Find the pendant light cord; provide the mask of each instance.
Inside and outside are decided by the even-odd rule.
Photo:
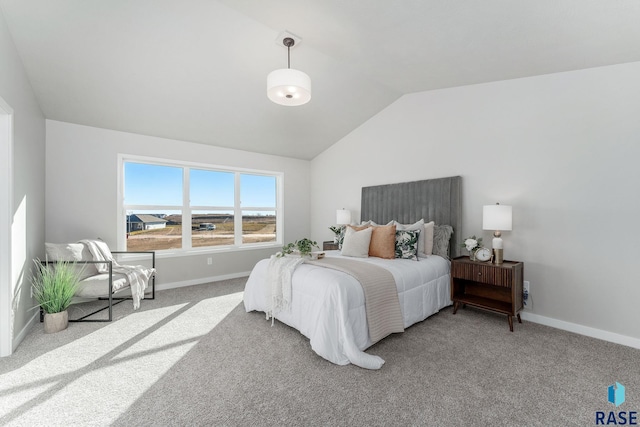
[[[287,64],[288,68],[290,69],[290,49],[295,43],[294,39],[288,37],[284,39],[283,38],[283,43],[287,48],[287,59],[288,57]]]

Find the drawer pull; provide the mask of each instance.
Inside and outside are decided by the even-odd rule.
[[[478,272],[478,276],[482,276],[482,273],[480,272]]]

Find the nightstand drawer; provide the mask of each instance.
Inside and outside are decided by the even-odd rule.
[[[492,265],[487,265],[476,263],[453,263],[451,273],[453,278],[461,279],[510,288],[512,283],[512,273],[511,269],[505,268],[497,268]]]

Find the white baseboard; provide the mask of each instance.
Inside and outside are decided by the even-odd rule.
[[[160,290],[164,290],[183,287],[204,284],[212,282],[226,280],[243,277],[249,276],[250,271],[242,272],[204,278],[195,279],[186,281],[166,283],[160,284],[156,284],[156,291]]]
[[[521,319],[541,324],[559,329],[602,340],[635,348],[640,349],[640,339],[598,329],[560,320],[555,319],[523,311],[521,314]]]
[[[35,310],[34,315],[29,320],[18,334],[13,338],[12,345],[12,352],[16,352],[15,351],[19,345],[24,339],[32,327],[39,319],[39,310]]]

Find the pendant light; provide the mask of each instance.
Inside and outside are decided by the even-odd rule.
[[[270,100],[277,104],[288,106],[296,106],[306,104],[311,98],[311,84],[310,77],[304,72],[290,68],[290,49],[295,43],[294,39],[290,37],[284,37],[283,44],[287,47],[288,63],[287,69],[278,69],[271,72],[267,78],[267,95]]]

